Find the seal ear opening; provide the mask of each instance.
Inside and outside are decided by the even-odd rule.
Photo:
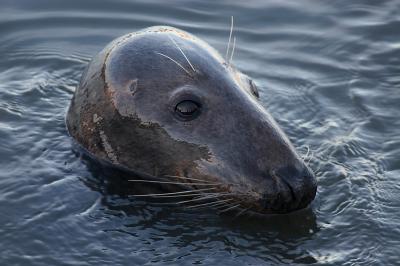
[[[253,96],[259,99],[259,92],[258,88],[256,84],[250,77],[245,74],[238,71],[237,74],[240,78],[240,83],[245,90]]]
[[[250,90],[253,95],[258,98],[259,98],[259,93],[258,88],[254,81],[251,79],[249,79]]]

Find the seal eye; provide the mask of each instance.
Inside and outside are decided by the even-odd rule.
[[[189,100],[185,100],[178,103],[175,108],[175,112],[181,117],[185,119],[191,119],[195,118],[198,114],[199,113],[200,105],[197,103],[193,101]]]

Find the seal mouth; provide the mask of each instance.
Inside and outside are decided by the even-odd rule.
[[[272,180],[272,182],[268,182],[269,186],[265,185],[260,185],[256,188],[249,185],[249,183],[229,183],[221,182],[220,178],[216,178],[211,176],[193,176],[188,172],[183,175],[166,175],[154,176],[131,170],[122,166],[117,166],[101,160],[101,165],[106,169],[112,169],[112,172],[116,172],[120,178],[127,181],[130,192],[128,196],[141,199],[148,199],[152,202],[160,203],[176,207],[182,207],[188,210],[199,210],[207,208],[214,209],[218,214],[227,213],[231,213],[235,216],[250,215],[270,215],[292,213],[302,209],[306,209],[314,198],[316,193],[316,187],[315,176],[307,166],[296,176],[293,168],[285,168],[274,171],[262,178],[265,180]],[[261,194],[260,187],[267,187]],[[84,154],[90,154],[83,150]]]
[[[165,201],[174,206],[180,206],[189,210],[194,210],[206,208],[211,208],[216,209],[217,213],[234,212],[239,215],[246,213],[256,213],[264,215],[290,213],[302,209],[307,208],[316,195],[316,185],[314,185],[314,176],[301,176],[302,182],[296,182],[297,178],[284,178],[275,173],[272,177],[274,186],[268,188],[266,192],[260,193],[250,188],[244,184],[226,184],[193,177],[165,175],[151,180],[147,177],[144,179],[131,179],[127,180],[132,184],[151,185],[162,187],[165,192],[159,193],[152,193],[129,195],[140,198],[148,198]]]

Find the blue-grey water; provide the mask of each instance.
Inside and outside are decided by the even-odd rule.
[[[288,265],[305,264],[328,265],[397,265],[400,260],[400,2],[395,0],[365,1],[209,1],[199,0],[177,1],[13,0],[0,0],[0,265]],[[73,142],[67,133],[64,119],[68,105],[83,70],[92,57],[115,37],[153,25],[170,25],[186,30],[202,38],[224,54],[228,40],[231,14],[235,19],[234,33],[237,39],[234,61],[238,68],[255,79],[260,89],[262,103],[273,115],[302,154],[309,146],[313,154],[310,165],[318,174],[318,193],[310,211],[264,219],[245,217],[233,220],[206,210],[196,212],[159,206],[132,198],[122,197],[101,173],[90,170],[86,163],[74,151]]]

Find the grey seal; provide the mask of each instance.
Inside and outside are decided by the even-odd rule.
[[[157,196],[183,197],[187,196],[193,199],[179,202],[190,202],[192,206],[222,206],[224,210],[251,211],[259,213],[285,213],[304,208],[314,199],[317,187],[315,175],[298,154],[286,135],[259,101],[259,92],[254,81],[234,67],[228,57],[224,58],[205,42],[186,32],[172,27],[158,26],[125,35],[113,41],[94,57],[83,74],[69,106],[66,121],[69,133],[85,150],[99,160],[130,170],[136,178],[132,182],[151,182],[166,186],[172,190]]]

